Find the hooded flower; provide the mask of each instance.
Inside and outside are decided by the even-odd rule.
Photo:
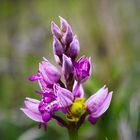
[[[91,62],[90,58],[88,58],[84,56],[82,57],[77,61],[74,63],[74,71],[75,79],[79,82],[83,83],[84,82],[90,77],[91,73]]]
[[[86,101],[87,109],[88,113],[89,111],[89,115],[88,117],[91,123],[95,122],[95,120],[101,116],[109,107],[112,97],[112,92],[108,92],[108,88],[106,88],[105,86],[103,87],[99,90]]]
[[[59,102],[59,106],[63,108],[68,107],[72,104],[74,97],[72,93],[68,90],[57,85],[54,85],[54,90],[57,97],[57,101]]]
[[[61,76],[61,75],[57,68],[53,65],[46,59],[44,57],[44,61],[41,61],[43,62],[39,64],[39,70],[42,75],[43,78],[47,83],[52,84],[57,83],[59,80]]]
[[[35,75],[29,77],[29,80],[33,81],[42,79],[42,82],[46,82],[46,84],[53,84],[58,82],[61,76],[61,75],[58,69],[53,65],[45,58],[43,58],[44,60],[40,63],[39,64],[39,72]]]

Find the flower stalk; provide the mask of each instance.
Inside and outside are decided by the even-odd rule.
[[[78,140],[78,129],[76,125],[76,123],[70,122],[69,121],[68,132],[69,136],[69,140]]]

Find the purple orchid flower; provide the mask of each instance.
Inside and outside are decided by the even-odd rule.
[[[68,110],[71,110],[71,118],[72,116],[73,118],[77,111],[78,112],[77,114],[78,116],[78,113],[82,113],[82,109],[86,109],[85,112],[87,112],[88,117],[91,122],[92,124],[94,119],[94,122],[97,119],[108,109],[112,98],[112,92],[108,92],[108,90],[105,86],[98,91],[93,95],[84,103],[84,98],[78,97],[77,96],[77,92],[80,92],[81,94],[81,90],[80,86],[78,89],[73,90],[72,94],[69,90],[61,88],[62,87],[57,86],[57,88],[59,88],[58,98],[59,98],[58,102],[61,103],[61,106],[64,107],[68,108]],[[73,110],[70,109],[73,108]],[[73,121],[75,121],[74,119]],[[80,91],[77,91],[78,90]]]
[[[53,38],[54,38],[53,44],[53,48],[54,54],[58,56],[58,57],[62,57],[64,50],[62,45],[60,41],[54,36]]]
[[[78,61],[74,62],[74,72],[75,78],[77,81],[82,83],[89,79],[89,78],[91,74],[91,62],[90,58],[88,58],[84,56],[82,56]]]
[[[91,74],[91,62],[90,58],[83,56],[78,60],[76,58],[79,53],[80,49],[79,40],[78,42],[77,36],[73,34],[71,27],[65,19],[59,16],[60,20],[60,28],[52,21],[51,27],[53,38],[54,39],[53,44],[53,50],[56,61],[60,67],[60,71],[52,64],[45,58],[39,65],[39,71],[34,75],[29,77],[29,81],[38,81],[39,86],[41,90],[35,90],[35,92],[41,95],[41,99],[39,100],[28,98],[25,99],[25,108],[20,108],[27,116],[33,120],[44,124],[44,128],[48,122],[54,119],[60,126],[65,127],[69,130],[69,132],[73,131],[73,133],[77,133],[79,127],[83,124],[83,123],[87,118],[92,124],[96,124],[98,118],[104,114],[109,107],[111,102],[112,96],[112,92],[109,92],[105,86],[103,87],[85,101],[85,95],[84,90],[82,84],[90,78]],[[62,119],[60,116],[56,115],[56,111],[62,111],[66,117],[66,120]],[[74,134],[75,138],[78,134]],[[72,138],[71,133],[69,133],[71,138]],[[61,78],[64,77],[64,79]]]
[[[66,55],[63,54],[63,61],[62,68],[62,72],[64,76],[66,81],[70,79],[70,77],[73,73],[73,69],[74,70],[71,58],[66,56]]]
[[[57,85],[54,85],[54,87],[55,93],[57,97],[57,101],[59,102],[59,106],[63,108],[65,107],[69,107],[72,103],[74,98],[72,93],[68,90]]]
[[[66,53],[67,53],[67,55],[73,59],[74,59],[78,56],[80,49],[80,45],[76,35],[73,37],[73,38],[72,42],[70,44]]]
[[[45,58],[42,58],[45,60],[40,63],[39,64],[39,72],[35,75],[29,77],[29,80],[33,81],[37,80],[42,79],[47,83],[45,84],[53,84],[58,82],[61,76],[61,75],[58,69],[53,65]]]
[[[42,75],[44,80],[49,83],[52,84],[57,83],[59,80],[61,76],[61,75],[57,68],[53,65],[46,59],[44,57],[44,61],[41,61],[43,62],[39,64],[39,70]]]
[[[89,113],[88,118],[90,122],[94,124],[99,117],[108,109],[112,98],[112,93],[114,92],[108,92],[108,88],[105,88],[105,85],[104,87],[97,91],[97,93],[93,95],[85,102],[87,106],[87,110]]]

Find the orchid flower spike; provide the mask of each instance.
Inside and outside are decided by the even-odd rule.
[[[38,81],[39,86],[41,90],[36,90],[34,91],[40,95],[40,100],[30,98],[26,98],[24,104],[25,102],[25,107],[21,109],[27,117],[44,125],[45,129],[49,121],[55,120],[59,125],[68,129],[71,140],[73,136],[76,138],[79,127],[83,124],[85,120],[90,120],[91,124],[95,124],[100,117],[106,112],[110,105],[112,98],[112,92],[110,92],[106,86],[104,86],[86,100],[84,90],[82,84],[90,78],[92,65],[91,64],[91,58],[84,56],[77,60],[77,57],[80,52],[80,47],[78,39],[76,35],[74,35],[71,27],[67,21],[64,18],[60,17],[60,27],[53,22],[51,23],[51,27],[53,39],[53,53],[57,63],[59,64],[59,69],[52,64],[45,58],[43,58],[43,61],[39,63],[39,68],[37,74],[30,76],[29,79],[31,81]],[[60,115],[56,114],[58,111],[62,111],[66,119],[64,120]]]

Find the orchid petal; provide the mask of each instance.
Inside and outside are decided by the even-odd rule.
[[[93,124],[96,124],[97,120],[97,118],[94,118],[91,114],[90,116],[89,114],[88,119],[91,123],[91,124],[95,125]]]
[[[98,109],[97,111],[91,114],[93,117],[97,118],[101,116],[109,107],[112,97],[112,92],[110,92],[103,103]]]
[[[108,89],[106,88],[104,87],[106,86],[103,87],[99,90],[86,101],[86,103],[88,107],[88,109],[92,112],[93,112],[95,111],[99,108],[100,104],[101,106],[104,101],[108,93]]]
[[[76,81],[74,83],[72,94],[73,92],[74,97],[76,97],[83,98],[84,96],[84,90],[81,84]]]
[[[39,113],[38,107],[40,102],[37,100],[36,102],[35,99],[30,99],[32,100],[28,99],[24,101],[25,104],[28,109],[33,111],[34,112]]]
[[[74,97],[72,93],[68,90],[59,86],[55,84],[54,87],[55,92],[57,97],[58,102],[61,108],[62,107],[67,107],[71,105],[73,101]]]
[[[41,114],[37,113],[34,112],[26,108],[21,108],[22,111],[31,119],[38,122],[44,122],[42,119],[42,118]]]

